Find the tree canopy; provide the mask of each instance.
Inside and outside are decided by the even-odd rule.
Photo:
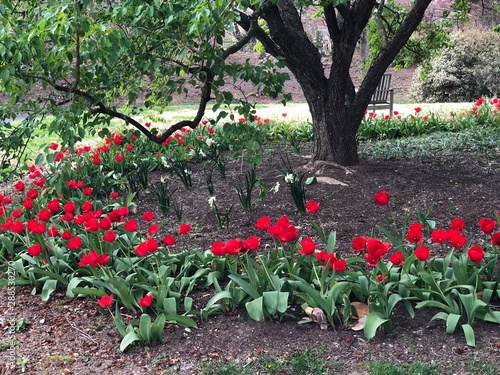
[[[277,97],[283,90],[283,83],[289,76],[279,68],[286,66],[299,81],[311,110],[315,132],[315,158],[348,165],[357,163],[356,132],[366,107],[382,75],[418,27],[431,0],[415,0],[409,10],[398,10],[397,23],[382,14],[391,2],[370,0],[168,0],[60,0],[24,1],[0,0],[0,88],[9,98],[0,104],[0,122],[12,118],[21,112],[29,114],[24,124],[34,125],[48,114],[54,115],[53,120],[43,125],[47,131],[60,133],[65,144],[72,145],[97,125],[104,125],[113,118],[119,118],[134,126],[155,142],[161,142],[183,126],[196,127],[202,119],[208,104],[213,104],[215,110],[234,104],[233,94],[223,90],[224,83],[240,80],[262,83],[263,94]],[[141,94],[145,94],[144,106],[167,105],[172,99],[172,93],[183,93],[189,86],[199,91],[199,108],[195,118],[179,122],[158,136],[134,119],[134,103]],[[356,92],[349,70],[358,41],[372,17],[378,14],[380,25],[387,28],[383,43],[371,60],[364,79]],[[321,53],[304,27],[305,11],[312,8],[326,26],[328,42],[331,46],[330,73],[326,75]],[[258,65],[234,62],[228,58],[238,52],[252,40],[259,40],[266,52],[277,59]],[[7,127],[0,131],[0,136],[10,140],[30,133],[17,132]],[[241,113],[251,111],[251,103],[241,101]],[[228,111],[222,110],[219,117],[228,116]],[[456,0],[464,5],[468,1]]]

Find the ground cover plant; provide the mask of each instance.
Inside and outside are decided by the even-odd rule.
[[[175,326],[188,335],[222,317],[247,317],[255,321],[275,322],[276,328],[300,324],[312,337],[323,337],[328,332],[342,332],[347,341],[350,328],[360,329],[371,342],[397,331],[400,321],[418,316],[421,309],[431,309],[427,321],[445,321],[440,330],[450,333],[464,348],[477,346],[478,320],[498,324],[498,300],[499,198],[495,189],[488,193],[488,210],[472,216],[456,215],[452,204],[445,204],[444,210],[431,210],[432,198],[417,194],[403,211],[402,189],[389,187],[389,178],[365,185],[357,197],[365,197],[361,211],[337,211],[343,198],[327,199],[336,187],[321,185],[318,177],[299,167],[307,161],[287,149],[286,143],[268,143],[269,138],[289,126],[285,115],[284,120],[242,119],[234,123],[217,124],[207,118],[205,126],[195,131],[182,130],[161,146],[152,146],[132,132],[110,134],[97,148],[83,146],[72,153],[53,144],[41,165],[33,166],[26,178],[13,184],[13,194],[2,194],[1,239],[6,288],[10,279],[39,293],[46,303],[80,301],[91,307],[98,320],[110,317],[115,329],[114,347],[127,353],[143,351],[140,344],[157,347],[170,344]],[[478,103],[488,120],[476,126],[494,130],[498,123],[496,112],[497,100]],[[367,210],[373,211],[367,223],[354,219]],[[353,177],[341,169],[336,177],[347,182]],[[350,232],[342,232],[340,222],[352,221]],[[490,161],[489,177],[494,181],[494,161]],[[177,365],[158,358],[164,368]],[[256,199],[239,202],[240,194]],[[163,194],[151,191],[162,183]],[[34,370],[35,364],[27,360],[26,366]],[[463,116],[477,117],[476,110]],[[470,200],[467,204],[467,215],[471,214]],[[60,363],[75,362],[69,357]],[[286,135],[274,139],[289,139]]]

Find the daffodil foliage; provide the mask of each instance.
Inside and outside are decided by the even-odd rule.
[[[223,89],[223,85],[244,81],[260,84],[261,94],[276,97],[283,92],[283,83],[290,76],[279,69],[286,66],[299,82],[311,109],[315,130],[315,158],[347,165],[357,163],[356,132],[363,117],[363,113],[383,73],[419,24],[431,0],[416,0],[368,70],[360,89],[355,92],[349,70],[356,45],[374,10],[384,4],[371,0],[327,0],[321,1],[287,0],[38,0],[0,0],[0,88],[6,98],[0,105],[0,141],[12,146],[15,138],[21,146],[35,125],[61,135],[65,143],[71,146],[96,125],[104,125],[113,118],[119,118],[136,127],[154,142],[163,142],[170,134],[184,126],[197,127],[209,105],[221,110],[219,115],[224,118],[229,112],[223,108],[235,103],[232,93]],[[134,118],[134,107],[140,97],[145,106],[168,105],[174,93],[182,93],[189,89],[199,92],[199,107],[196,117],[175,124],[162,134],[153,134]],[[326,75],[320,51],[303,24],[306,18],[323,17],[332,54],[330,73]],[[259,41],[267,53],[276,58],[257,65],[230,58],[255,39]],[[243,96],[237,100],[241,113],[250,112],[251,106]],[[22,112],[26,117],[21,127],[12,126],[9,121]],[[49,113],[51,121],[43,120]]]

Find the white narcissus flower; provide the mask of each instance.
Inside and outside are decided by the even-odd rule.
[[[271,192],[273,192],[275,194],[279,191],[280,185],[279,181],[277,182],[276,183],[272,189],[271,187]]]
[[[160,179],[161,183],[165,183],[167,180],[167,176],[162,176]]]
[[[211,196],[208,200],[209,206],[213,209],[215,204],[216,198],[215,196]]]
[[[206,142],[207,146],[210,146],[216,143],[212,138],[207,138],[205,142]]]
[[[295,178],[294,174],[290,173],[288,173],[285,177],[285,182],[289,183],[293,183]]]

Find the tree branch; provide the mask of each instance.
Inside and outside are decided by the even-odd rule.
[[[214,75],[210,68],[206,67],[200,68],[192,68],[191,72],[199,71],[206,73],[206,79],[202,88],[202,93],[197,113],[193,120],[184,120],[172,125],[160,136],[155,135],[144,126],[131,117],[107,107],[101,102],[96,100],[94,96],[84,91],[72,87],[68,87],[58,84],[47,78],[39,76],[26,75],[26,78],[41,80],[46,82],[56,90],[62,92],[75,95],[84,98],[90,105],[89,111],[94,114],[103,114],[120,119],[124,120],[127,124],[131,124],[144,134],[147,138],[156,143],[161,144],[170,136],[175,132],[183,127],[196,128],[204,116],[207,104],[211,98],[212,83],[214,79]]]

